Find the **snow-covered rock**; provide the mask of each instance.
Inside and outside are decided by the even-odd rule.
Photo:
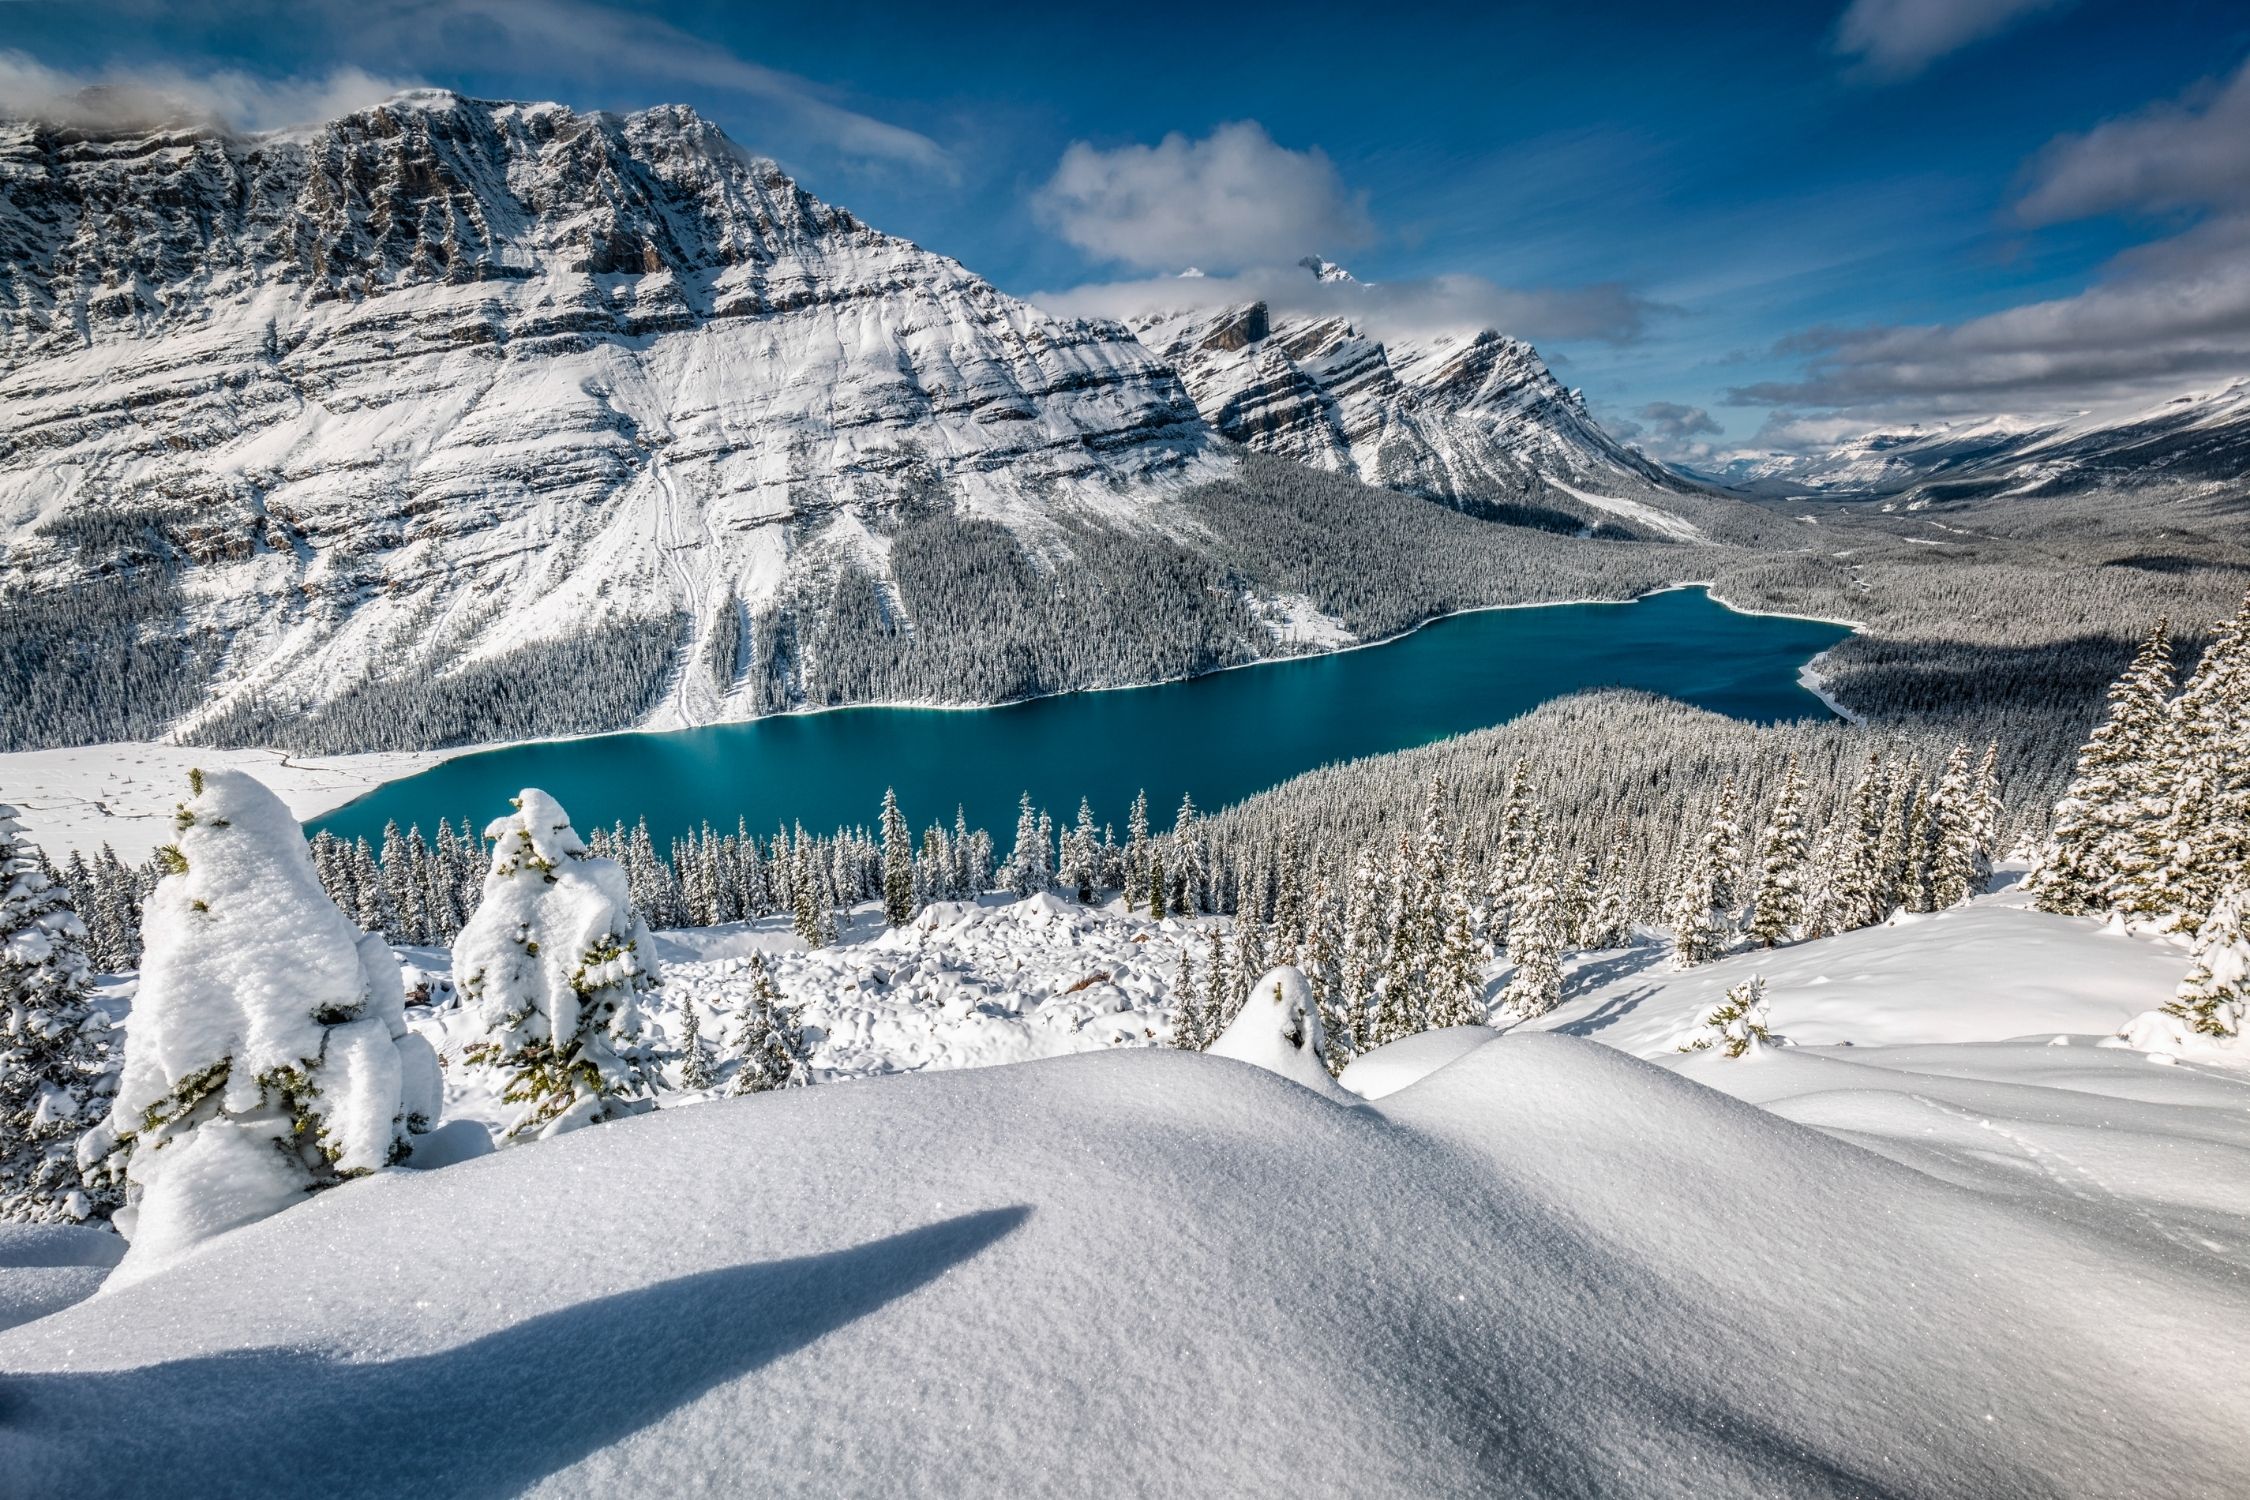
[[[1272,969],[1252,986],[1241,1008],[1218,1037],[1204,1049],[1207,1054],[1247,1063],[1301,1084],[1326,1098],[1347,1099],[1327,1071],[1319,1012],[1304,973],[1292,965]]]

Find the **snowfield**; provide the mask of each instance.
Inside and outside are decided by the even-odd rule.
[[[660,935],[663,1027],[696,1004],[705,1040],[723,1044],[758,951],[804,1017],[819,1086],[734,1099],[668,1094],[659,1112],[488,1155],[426,1137],[421,1170],[389,1170],[222,1237],[142,1280],[36,1318],[19,1270],[0,1271],[0,1302],[37,1319],[0,1336],[0,1468],[33,1493],[575,1494],[721,1492],[868,1494],[2235,1496],[2250,1454],[2250,1072],[2098,1045],[2120,1020],[2167,998],[2187,960],[2177,945],[2028,911],[2006,894],[1949,913],[1671,974],[1644,947],[1588,957],[1543,1032],[1430,1032],[1356,1062],[1342,1091],[1321,1092],[1241,1061],[1157,1047],[1182,946],[1199,959],[1208,921],[1154,923],[1052,897],[935,907],[894,931],[863,912],[835,946],[811,952],[770,923]],[[1736,1060],[1669,1049],[1728,984],[1762,973],[1779,1046]],[[59,1267],[21,1252],[6,1239],[0,1265]],[[475,1120],[479,1103],[456,1088],[447,1116]]]

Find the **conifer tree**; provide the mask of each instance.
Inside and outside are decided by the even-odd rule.
[[[1560,1003],[1562,989],[1563,917],[1555,884],[1556,859],[1550,850],[1539,855],[1520,893],[1510,920],[1509,957],[1516,967],[1500,998],[1506,1014],[1515,1021],[1528,1020],[1548,1013]]]
[[[1204,1001],[1199,988],[1192,954],[1184,941],[1181,946],[1172,992],[1170,1046],[1180,1050],[1201,1051],[1208,1040],[1203,1023]]]
[[[1709,873],[1711,903],[1717,912],[1730,916],[1745,898],[1741,890],[1743,855],[1741,838],[1739,797],[1734,777],[1730,774],[1722,780],[1704,836],[1703,859]]]
[[[1146,901],[1148,918],[1153,921],[1162,921],[1169,913],[1169,900],[1168,883],[1161,852],[1152,850],[1148,861]]]
[[[1711,899],[1711,884],[1708,869],[1694,853],[1683,864],[1668,911],[1672,932],[1671,965],[1682,971],[1714,960],[1724,953],[1728,937]]]
[[[886,788],[881,808],[882,868],[884,912],[886,923],[893,927],[903,926],[912,918],[915,908],[914,858],[910,827],[898,805],[894,789]]]
[[[12,806],[0,803],[0,1219],[27,1222],[104,1221],[121,1200],[112,1184],[84,1184],[77,1163],[77,1142],[107,1114],[117,1083],[116,1043],[104,1013],[91,1002],[92,977],[84,945],[85,929],[74,909],[71,892],[53,879]]]
[[[751,1003],[745,1008],[734,1045],[738,1060],[728,1091],[733,1096],[809,1085],[812,1081],[809,1052],[797,1010],[786,1003],[761,954],[753,954],[751,961]]]
[[[1038,879],[1039,860],[1037,850],[1039,839],[1037,816],[1027,790],[1020,797],[1014,844],[1003,874],[1002,887],[1010,894],[1023,898],[1041,888]]]
[[[1389,941],[1384,919],[1387,885],[1383,868],[1372,849],[1362,849],[1356,858],[1347,888],[1336,983],[1336,1010],[1349,1018],[1348,1033],[1358,1051],[1380,1045],[1373,1038],[1373,1009]]]
[[[2131,829],[2120,842],[2105,904],[2175,931],[2198,931],[2231,878],[2250,858],[2250,593],[2240,609],[2218,629],[2168,714],[2165,733],[2149,774],[2126,788],[2140,793],[2129,805]]]
[[[1438,937],[1428,970],[1425,1025],[1430,1028],[1485,1024],[1488,1019],[1483,968],[1492,953],[1481,934],[1467,890],[1460,881],[1449,881],[1442,894]]]
[[[1808,849],[1803,819],[1805,786],[1798,759],[1791,756],[1760,843],[1759,864],[1749,934],[1752,941],[1765,948],[1787,941],[1805,920]]]
[[[1765,982],[1761,976],[1754,976],[1730,988],[1722,1000],[1703,1016],[1697,1028],[1677,1045],[1676,1050],[1683,1053],[1717,1049],[1730,1058],[1739,1058],[1773,1043],[1765,999]]]
[[[1128,895],[1127,910],[1131,911],[1141,904],[1142,897],[1148,886],[1152,846],[1146,790],[1136,792],[1128,817],[1128,836],[1124,851],[1124,885]]]
[[[1971,768],[1969,747],[1958,742],[1949,754],[1937,786],[1929,801],[1928,835],[1929,903],[1932,909],[1942,910],[1961,904],[1982,889],[1989,876],[1990,862],[1981,835],[1982,816],[1976,772]]]
[[[1200,816],[1191,796],[1183,795],[1167,845],[1167,860],[1171,873],[1172,909],[1183,915],[1193,915],[1207,909],[1206,885],[1208,870],[1198,821]]]
[[[190,772],[190,796],[176,814],[177,841],[160,853],[167,872],[148,901],[145,955],[118,1087],[109,1117],[79,1141],[80,1164],[98,1184],[125,1184],[125,1202],[113,1219],[132,1244],[119,1275],[302,1200],[305,1194],[395,1163],[408,1155],[410,1134],[429,1128],[440,1108],[436,1057],[405,1024],[400,970],[380,935],[361,933],[322,890],[299,824],[276,796],[243,772]]]
[[[502,1136],[507,1143],[544,1137],[651,1108],[654,1092],[643,1014],[644,1003],[660,977],[647,926],[633,909],[625,873],[617,863],[592,856],[553,797],[527,788],[511,803],[515,809],[485,830],[494,850],[482,900],[454,948],[454,973],[464,1010],[451,1044],[466,1064],[489,1073],[499,1098],[520,1108]]]
[[[2241,1035],[2246,1014],[2250,1016],[2250,886],[2239,882],[2222,893],[2196,935],[2190,968],[2172,1001],[2162,1009],[2196,1033],[2216,1038],[2229,1038]]]
[[[2142,814],[2141,792],[2158,780],[2157,766],[2167,753],[2173,732],[2167,705],[2174,683],[2168,621],[2160,618],[2127,669],[2111,688],[2105,717],[2079,752],[2071,783],[2056,808],[2051,832],[2025,882],[2038,908],[2067,915],[2106,911],[2127,845]]]
[[[684,1001],[680,1047],[680,1087],[690,1092],[710,1089],[716,1080],[708,1047],[702,1041],[697,1007],[692,1000]]]
[[[1078,901],[1090,904],[1095,900],[1099,844],[1090,803],[1082,797],[1073,829],[1065,840],[1065,853],[1061,873],[1063,886],[1073,892]]]

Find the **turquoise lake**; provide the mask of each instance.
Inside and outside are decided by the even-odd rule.
[[[761,836],[787,821],[818,831],[875,822],[884,788],[893,786],[914,829],[953,818],[957,803],[1006,850],[1023,790],[1065,825],[1085,795],[1099,820],[1122,827],[1135,790],[1146,788],[1155,825],[1168,828],[1183,792],[1209,811],[1327,763],[1411,747],[1508,721],[1553,698],[1604,686],[1650,690],[1737,718],[1765,722],[1828,716],[1829,710],[1796,680],[1802,664],[1850,634],[1833,623],[1732,612],[1700,590],[1676,589],[1622,604],[1575,604],[1483,611],[1447,617],[1386,645],[1264,664],[1143,688],[1077,693],[987,709],[851,708],[663,733],[627,733],[472,753],[379,788],[307,827],[375,839],[388,819],[432,833],[441,815],[482,828],[521,787],[538,786],[557,796],[582,831],[645,817],[659,842],[706,822],[730,832],[741,817]]]

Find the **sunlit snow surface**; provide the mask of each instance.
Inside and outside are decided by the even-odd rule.
[[[775,962],[785,989],[836,1035],[815,1062],[922,1072],[683,1107],[432,1171],[385,1173],[228,1236],[168,1270],[0,1336],[0,1468],[36,1493],[538,1493],[2232,1495],[2250,1453],[2238,1416],[2250,1391],[2250,1075],[2093,1046],[2106,993],[2125,1014],[2159,1001],[2186,962],[2180,949],[2019,911],[2002,901],[1679,977],[1628,959],[1549,1020],[1565,1032],[1610,1009],[1597,1037],[1510,1034],[1462,1051],[1374,1103],[1337,1102],[1248,1064],[1148,1047],[1143,1024],[1191,933],[1048,901],[988,909]],[[1635,1059],[1692,1022],[1711,985],[1765,971],[1775,1031],[1829,1043],[1746,1058]],[[667,991],[718,1006],[736,975],[721,947],[791,947],[779,933],[703,934],[704,962],[673,965]],[[1095,1055],[941,1071],[1076,1046]],[[1066,995],[1064,977],[1124,969]]]

